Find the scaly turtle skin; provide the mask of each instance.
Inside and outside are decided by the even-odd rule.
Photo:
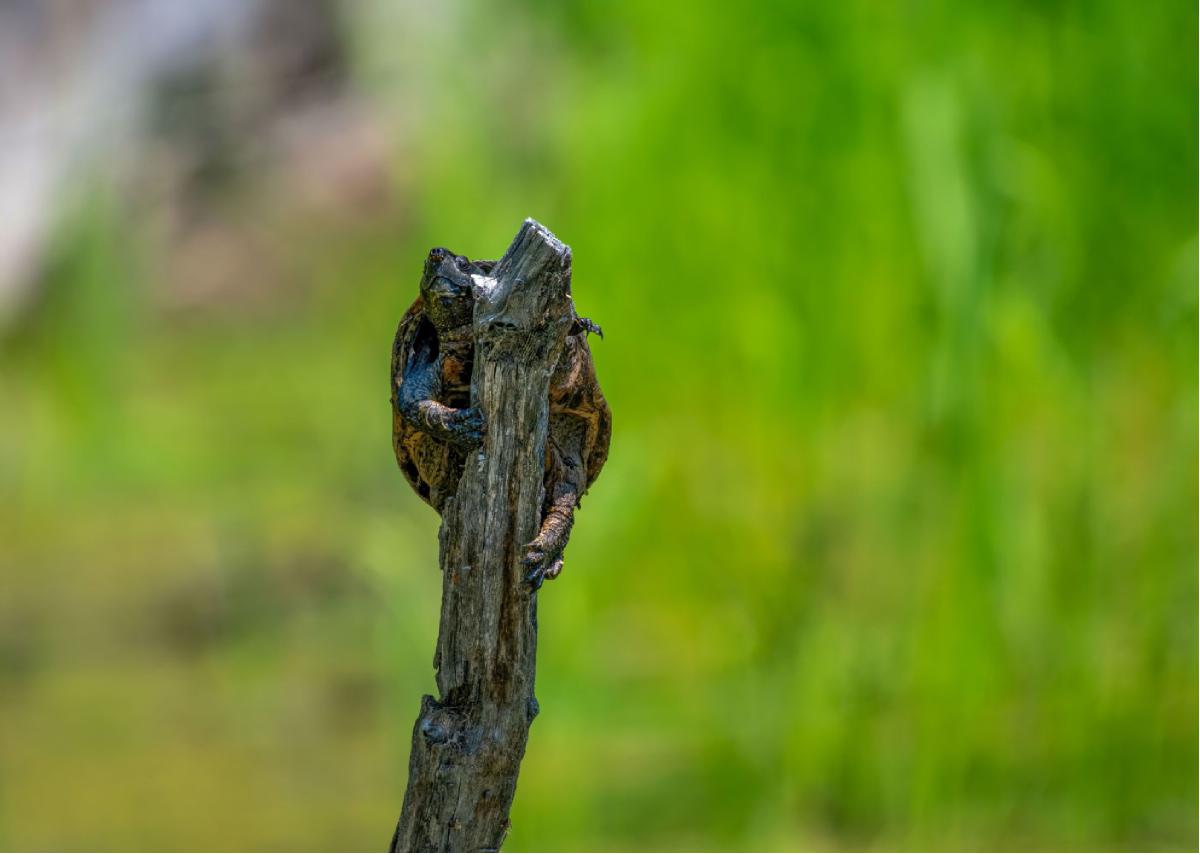
[[[417,494],[440,513],[456,490],[467,454],[483,443],[483,415],[469,404],[474,351],[472,316],[474,304],[474,276],[490,274],[495,261],[472,261],[442,248],[434,248],[427,257],[418,296],[401,320],[393,343],[391,369],[394,449],[400,468]],[[597,380],[586,336],[601,330],[588,319],[576,316],[550,381],[543,517],[538,536],[528,545],[524,560],[529,580],[535,587],[561,573],[565,548],[580,499],[599,474],[608,454],[611,431],[611,414]]]

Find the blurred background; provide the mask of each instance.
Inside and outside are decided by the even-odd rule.
[[[536,216],[573,247],[575,302],[607,332],[592,348],[616,424],[610,462],[581,508],[563,576],[542,592],[538,717],[523,768],[507,849],[1191,849],[1197,845],[1197,14],[1195,3],[689,2],[170,0],[10,0],[0,7],[0,841],[2,849],[384,849],[403,798],[411,727],[431,672],[438,609],[437,516],[410,491],[392,458],[387,380],[390,340],[433,244],[485,259],[501,254],[525,216]]]

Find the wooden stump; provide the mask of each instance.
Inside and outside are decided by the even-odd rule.
[[[570,294],[571,250],[537,222],[527,219],[490,278],[479,278],[474,317],[475,356],[471,403],[481,407],[487,421],[483,449],[469,457],[456,493],[446,507],[439,536],[443,594],[435,664],[440,699],[425,695],[413,732],[408,787],[390,851],[463,851],[498,850],[509,828],[509,813],[531,724],[539,709],[534,693],[538,595],[523,578],[522,548],[536,536],[541,517],[549,382],[573,316]]]

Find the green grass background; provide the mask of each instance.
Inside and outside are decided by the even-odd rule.
[[[291,285],[252,312],[236,305],[162,312],[153,256],[115,195],[86,187],[59,231],[41,302],[0,344],[0,846],[5,848],[378,849],[386,845],[403,794],[410,729],[422,693],[430,691],[439,588],[435,514],[412,495],[391,458],[386,380],[390,338],[432,244],[483,257],[501,254],[524,216],[537,216],[573,247],[575,301],[607,331],[593,352],[616,421],[610,462],[580,510],[564,574],[540,595],[539,716],[521,775],[507,849],[1193,849],[1197,844],[1197,21],[1195,4],[1094,2],[541,3],[434,6],[423,26],[354,28],[355,72],[373,104],[393,117],[396,213],[364,225],[277,223],[254,192],[229,196],[223,212],[286,247]]]

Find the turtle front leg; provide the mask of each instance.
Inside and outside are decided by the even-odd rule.
[[[458,447],[469,450],[482,445],[485,425],[482,413],[478,408],[456,408],[448,406],[436,400],[441,390],[439,361],[428,341],[418,340],[406,366],[403,379],[398,388],[397,401],[402,416],[417,429],[440,438]]]
[[[590,334],[596,334],[602,339],[604,338],[603,329],[589,318],[580,316],[576,316],[569,331],[569,335],[575,335],[581,332],[586,332]]]

